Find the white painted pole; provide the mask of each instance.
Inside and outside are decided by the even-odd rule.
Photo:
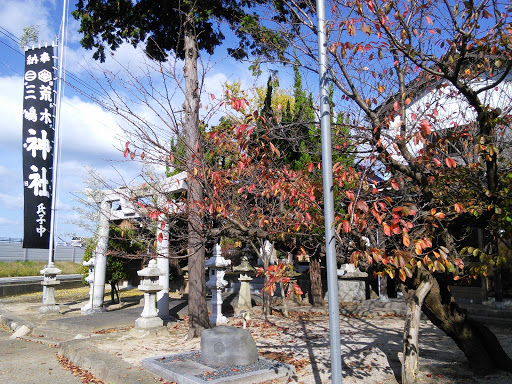
[[[104,311],[103,305],[104,301],[105,284],[106,278],[107,253],[109,236],[109,231],[111,208],[111,201],[106,200],[101,202],[100,209],[100,215],[98,235],[96,250],[96,261],[94,273],[93,295],[92,312],[97,312]]]
[[[64,74],[65,58],[66,36],[68,0],[64,0],[60,34],[61,36],[58,49],[58,88],[56,104],[56,110],[54,136],[54,146],[53,150],[54,154],[53,160],[52,181],[52,194],[50,227],[49,252],[48,258],[49,266],[53,264],[54,260],[55,225],[56,221],[57,208],[56,206],[58,201],[57,197],[58,187],[58,172],[60,152],[60,116],[64,87]]]
[[[335,236],[333,225],[334,221],[334,207],[332,173],[331,130],[331,117],[329,101],[328,67],[327,44],[325,30],[325,0],[316,0],[317,12],[318,47],[320,98],[321,128],[322,162],[323,187],[324,195],[324,216],[327,266],[328,294],[330,341],[331,363],[331,383],[338,384],[342,382],[342,373],[339,312]]]
[[[159,216],[157,232],[157,244],[156,248],[157,254],[157,266],[163,273],[163,275],[159,276],[159,284],[163,289],[157,293],[157,301],[158,317],[163,318],[169,316],[169,227],[166,215],[161,213]],[[160,208],[163,208],[165,204],[164,199],[161,195],[158,199]],[[161,233],[162,241],[158,241]]]

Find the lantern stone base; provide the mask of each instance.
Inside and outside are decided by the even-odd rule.
[[[157,317],[151,317],[147,318],[143,317],[139,317],[135,322],[135,328],[140,329],[148,329],[160,327],[163,327],[163,321],[161,318]]]
[[[39,308],[39,312],[42,314],[60,313],[60,307],[57,305],[43,305]]]

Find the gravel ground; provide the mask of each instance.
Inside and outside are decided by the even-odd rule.
[[[322,313],[292,313],[289,319],[279,316],[269,316],[267,323],[261,315],[248,322],[248,327],[258,347],[261,356],[295,365],[296,373],[291,382],[308,384],[330,383],[330,362],[328,316]],[[371,384],[397,383],[400,373],[401,341],[404,321],[402,317],[391,316],[370,318],[352,317],[342,317],[340,334],[342,350],[344,383]],[[452,341],[428,321],[422,321],[420,335],[420,370],[417,382],[447,384],[483,383],[496,384],[512,383],[512,375],[505,373],[482,377],[473,377],[463,354]],[[96,347],[115,355],[138,367],[144,358],[199,350],[199,339],[186,340],[186,321],[169,324],[170,338],[139,339],[126,332],[113,334],[111,338],[100,341]],[[512,330],[504,328],[494,328],[506,351],[512,356]],[[229,325],[241,327],[243,322],[236,320],[230,320]]]

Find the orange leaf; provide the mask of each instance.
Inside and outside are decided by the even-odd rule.
[[[386,223],[384,223],[383,226],[383,230],[385,234],[385,235],[390,236],[391,236],[391,227]]]
[[[455,202],[454,207],[457,213],[460,213],[464,211],[464,210],[463,206],[459,203],[456,203]]]
[[[404,246],[408,247],[410,244],[410,239],[408,233],[404,231],[402,234],[403,242]]]
[[[308,166],[308,171],[311,172],[312,172],[314,168],[314,164],[311,162]]]

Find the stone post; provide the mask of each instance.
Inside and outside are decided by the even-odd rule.
[[[226,260],[222,257],[220,244],[216,244],[214,247],[213,256],[205,264],[209,269],[209,280],[206,282],[206,286],[212,290],[212,312],[209,318],[211,324],[214,325],[227,323],[227,318],[222,313],[222,305],[223,301],[222,296],[222,292],[228,283],[224,278],[226,267],[231,264],[231,260]]]
[[[379,300],[383,302],[388,302],[389,298],[387,292],[387,275],[381,276],[379,274],[378,279],[378,280]]]
[[[93,295],[93,304],[91,309],[86,311],[88,313],[104,312],[105,310],[103,306],[104,302],[104,298],[106,275],[107,255],[106,255],[108,247],[111,206],[111,201],[105,200],[101,202],[100,209],[100,215],[97,246],[95,251],[96,257],[94,276]]]
[[[147,267],[137,272],[137,273],[142,279],[138,289],[144,292],[144,307],[140,317],[135,322],[135,328],[145,330],[163,326],[163,320],[158,315],[158,311],[156,307],[156,293],[163,288],[159,285],[159,278],[164,273],[158,268],[156,260],[151,259]]]
[[[88,267],[89,268],[89,272],[87,277],[84,278],[85,282],[89,283],[90,287],[89,294],[89,300],[81,309],[82,312],[86,312],[88,310],[92,309],[93,305],[94,283],[94,275],[95,257],[93,256],[92,258],[87,261],[83,261],[83,265]]]
[[[62,271],[55,267],[54,263],[50,262],[45,268],[39,272],[44,275],[44,279],[41,283],[46,290],[45,294],[43,298],[43,303],[39,310],[42,313],[55,313],[60,311],[59,307],[56,303],[55,298],[55,286],[61,283],[57,280],[56,276]]]
[[[156,248],[157,256],[157,265],[162,273],[159,278],[159,285],[163,288],[157,294],[157,303],[158,313],[161,318],[168,317],[169,315],[169,227],[166,215],[161,213],[159,216],[159,224],[157,230],[157,239],[161,239],[161,241],[157,240]],[[162,196],[159,196],[158,201],[159,208],[162,209],[165,204]]]

